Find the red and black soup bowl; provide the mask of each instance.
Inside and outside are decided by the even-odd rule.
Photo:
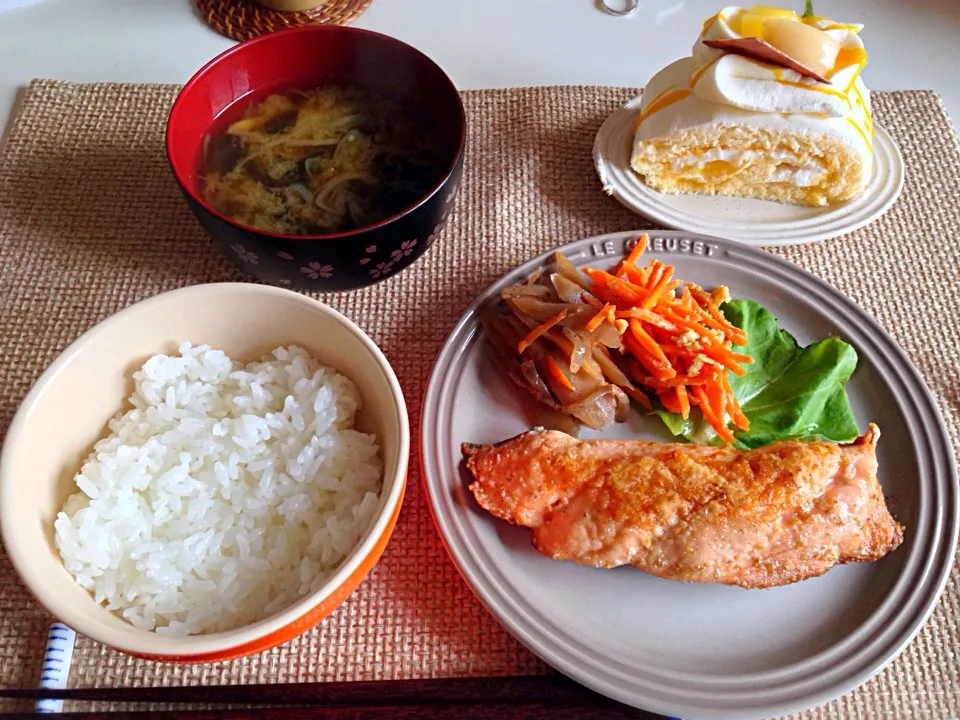
[[[415,262],[433,242],[452,207],[462,173],[466,123],[462,101],[453,83],[438,65],[421,52],[391,37],[363,30],[337,26],[309,26],[269,34],[231,48],[207,64],[185,85],[172,107],[167,126],[166,149],[171,168],[194,214],[231,260],[249,274],[267,283],[317,292],[345,291],[370,285],[390,277]],[[205,137],[227,117],[235,115],[270,93],[294,88],[307,89],[325,85],[349,85],[369,90],[408,106],[427,118],[441,145],[442,171],[439,181],[415,203],[382,221],[345,232],[320,235],[284,235],[264,231],[235,222],[203,200],[202,160]]]

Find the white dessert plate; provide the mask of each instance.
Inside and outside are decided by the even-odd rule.
[[[437,358],[424,400],[421,431],[423,478],[436,525],[459,571],[487,609],[521,642],[555,668],[592,689],[627,704],[676,717],[748,720],[782,715],[819,705],[856,688],[892,660],[915,635],[933,608],[949,575],[958,534],[958,480],[950,443],[933,398],[903,352],[872,318],[827,284],[778,257],[728,241],[669,231],[651,233],[651,255],[669,260],[679,277],[710,287],[725,283],[735,297],[749,297],[768,307],[802,344],[835,334],[854,345],[860,361],[847,390],[861,429],[874,420],[884,433],[878,444],[879,476],[891,511],[906,528],[904,544],[879,562],[836,567],[820,577],[783,587],[761,590],[661,580],[628,566],[607,571],[549,559],[532,548],[529,529],[507,525],[479,508],[470,493],[460,443],[497,443],[529,429],[518,395],[520,391],[498,374],[483,345],[477,314],[508,284],[516,284],[549,257],[537,257],[503,277],[478,297],[458,323]],[[582,240],[559,248],[574,264],[607,267],[620,258],[638,233],[620,233]],[[585,430],[581,436],[670,440],[658,419],[633,412],[629,421],[599,433]]]
[[[904,180],[904,167],[902,157],[893,139],[881,126],[875,125],[874,154],[874,174],[866,190],[860,197],[838,205],[818,208],[790,205],[748,198],[669,194],[659,192],[644,184],[629,165],[636,121],[641,100],[638,95],[604,121],[595,141],[594,160],[604,191],[635,212],[669,228],[716,236],[755,246],[780,246],[825,240],[861,228],[878,218],[891,207],[901,193]]]

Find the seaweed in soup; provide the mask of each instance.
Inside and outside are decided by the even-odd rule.
[[[203,194],[209,204],[237,222],[271,232],[306,235],[340,232],[375,223],[407,208],[425,195],[442,177],[443,165],[434,128],[407,108],[372,93],[350,86],[328,86],[312,90],[273,94],[250,108],[224,131],[207,138],[203,168]]]

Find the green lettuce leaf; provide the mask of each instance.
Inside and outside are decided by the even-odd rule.
[[[728,321],[747,332],[748,344],[738,350],[754,358],[754,363],[744,366],[747,372],[740,377],[728,372],[730,383],[750,424],[749,431],[735,431],[738,446],[746,448],[754,448],[782,439],[823,440],[846,442],[857,438],[859,430],[844,387],[857,365],[857,354],[850,345],[836,338],[827,338],[802,348],[791,334],[778,328],[776,319],[770,311],[753,301],[738,299],[724,304],[722,309]],[[657,413],[672,434],[703,444],[718,444],[715,433],[698,412],[685,421],[677,414],[658,408]]]

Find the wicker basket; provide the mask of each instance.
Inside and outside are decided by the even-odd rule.
[[[236,40],[243,41],[278,30],[306,25],[323,24],[345,25],[357,18],[370,4],[373,0],[327,0],[316,9],[294,12],[283,12],[271,9],[253,0],[194,0],[198,11],[208,24],[222,34]]]

